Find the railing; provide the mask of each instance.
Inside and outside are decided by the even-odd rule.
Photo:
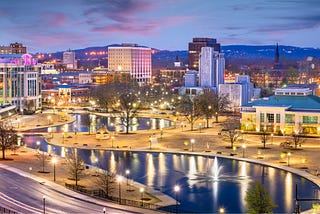
[[[126,205],[136,207],[161,211],[160,208],[162,208],[162,206],[157,205],[145,202],[146,201],[138,200],[133,200],[121,198],[120,201],[118,197],[108,195],[102,190],[88,190],[82,187],[81,187],[66,183],[65,185],[68,189],[89,195],[93,197],[98,197],[96,198],[107,200],[111,202],[118,203],[124,205]],[[166,208],[166,209],[167,210],[162,212],[175,212],[175,209]]]
[[[19,214],[17,212],[12,210],[5,207],[0,206],[0,213],[3,214]]]

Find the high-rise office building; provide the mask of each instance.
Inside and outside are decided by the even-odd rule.
[[[189,43],[188,52],[188,68],[191,70],[199,70],[199,57],[201,50],[202,47],[212,47],[215,51],[220,52],[220,45],[221,44],[217,43],[216,39],[210,38],[193,38],[193,41]]]
[[[8,103],[15,105],[17,110],[22,112],[26,111],[33,112],[41,108],[41,66],[31,55],[27,54],[0,54],[1,59],[0,64],[0,106]]]
[[[0,46],[0,54],[26,54],[26,47],[21,43],[19,43],[15,42],[17,43],[12,43],[8,46]]]
[[[108,47],[108,70],[118,72],[129,72],[131,77],[131,78],[135,79],[138,83],[147,83],[151,82],[152,69],[151,58],[151,48],[141,47],[135,44],[123,44],[118,47]]]
[[[77,69],[77,62],[75,58],[75,52],[73,52],[70,50],[69,50],[63,53],[63,63],[66,67],[68,69]]]
[[[216,51],[211,47],[202,47],[200,55],[199,76],[199,85],[200,87],[211,88],[217,93],[219,84],[223,84],[224,83],[225,63],[224,54]]]

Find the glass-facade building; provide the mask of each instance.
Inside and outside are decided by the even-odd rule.
[[[27,54],[0,54],[0,105],[11,104],[15,105],[17,110],[21,112],[26,111],[33,112],[41,108],[41,64],[38,64],[37,60],[33,59],[31,55]]]

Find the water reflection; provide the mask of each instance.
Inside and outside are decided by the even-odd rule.
[[[121,118],[117,117],[106,117],[93,114],[73,114],[72,116],[76,119],[74,123],[64,125],[55,127],[50,127],[50,129],[46,128],[33,129],[37,131],[50,132],[90,132],[92,133],[97,131],[101,126],[105,126],[109,131],[114,132],[126,132],[125,127],[121,123]],[[173,123],[172,121],[156,118],[133,118],[132,123],[133,125],[129,127],[131,129],[128,131],[133,131],[151,129],[159,129],[171,126]]]
[[[110,151],[78,149],[79,154],[85,163],[100,167],[107,170],[121,175],[125,175],[125,170],[130,168],[130,177],[134,180],[161,191],[174,197],[172,187],[177,183],[181,188],[179,196],[180,207],[180,211],[184,210],[193,212],[214,213],[222,206],[226,209],[228,213],[245,213],[245,209],[244,198],[250,182],[253,181],[262,181],[264,186],[268,189],[273,196],[275,203],[279,206],[273,211],[276,213],[292,213],[294,210],[295,188],[295,184],[298,184],[300,198],[311,198],[315,195],[313,190],[319,190],[316,186],[307,180],[291,173],[276,169],[248,163],[220,158],[173,154],[157,153]],[[43,140],[41,146],[41,150],[54,152],[58,155],[65,156],[68,151],[63,148],[48,145]],[[28,136],[23,141],[30,147],[36,148],[36,142],[40,136],[36,137]],[[302,203],[302,211],[311,207],[311,203]]]

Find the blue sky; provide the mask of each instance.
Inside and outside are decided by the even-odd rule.
[[[320,48],[320,0],[27,0],[0,0],[0,22],[1,26],[0,45],[8,45],[12,42],[21,42],[27,46],[29,52],[51,52],[83,48],[91,46],[104,46],[109,44],[134,43],[164,50],[187,50],[189,42],[195,37],[210,37],[215,38],[223,45],[235,45],[239,44],[256,45],[271,45],[276,44]]]

